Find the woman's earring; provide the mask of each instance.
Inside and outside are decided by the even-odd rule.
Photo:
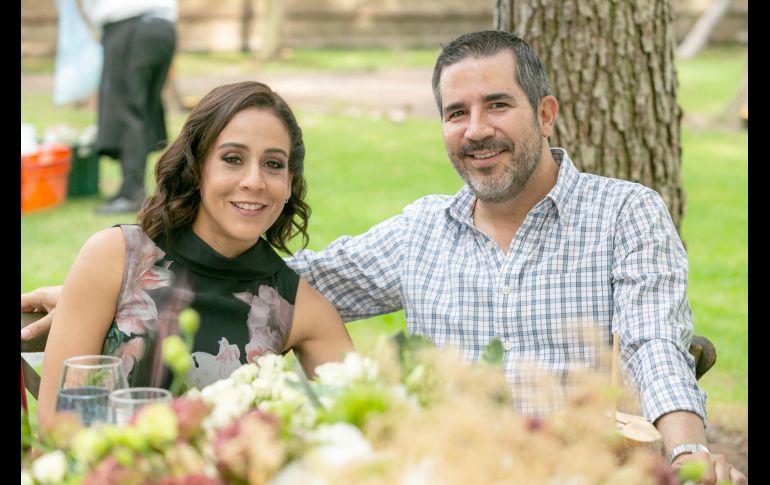
[[[289,197],[286,197],[285,201],[284,202],[285,204],[288,203],[289,199]]]

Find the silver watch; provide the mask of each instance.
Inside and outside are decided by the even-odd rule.
[[[702,452],[710,453],[709,449],[705,445],[697,443],[686,443],[675,446],[668,454],[667,457],[667,461],[670,466],[675,459],[679,456],[686,453],[692,454]]]

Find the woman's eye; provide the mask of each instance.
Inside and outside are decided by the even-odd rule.
[[[277,169],[281,169],[285,166],[283,162],[278,160],[270,159],[265,162],[265,165],[270,168]]]
[[[241,159],[240,156],[234,155],[226,155],[222,157],[222,160],[229,164],[236,164],[241,163]]]

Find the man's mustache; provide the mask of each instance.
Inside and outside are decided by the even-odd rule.
[[[457,154],[461,157],[469,156],[472,152],[483,151],[508,151],[513,153],[515,147],[514,143],[507,140],[494,140],[490,139],[481,141],[469,143],[459,148]]]

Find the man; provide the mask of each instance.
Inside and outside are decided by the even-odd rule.
[[[337,239],[321,252],[299,251],[289,264],[334,304],[346,322],[404,309],[410,333],[427,336],[438,345],[454,345],[467,360],[477,360],[490,339],[499,338],[503,343],[506,372],[513,381],[517,363],[529,359],[560,376],[592,356],[578,337],[580,321],[593,321],[600,325],[603,342],[610,343],[612,332],[620,335],[621,358],[630,380],[639,392],[645,416],[656,424],[663,437],[665,451],[674,467],[694,458],[711,463],[704,484],[724,479],[746,484],[745,477],[726,462],[724,456],[707,452],[705,432],[705,396],[695,380],[693,358],[687,353],[692,333],[692,316],[686,296],[688,259],[660,195],[639,184],[579,173],[564,150],[547,145],[559,109],[541,61],[526,43],[504,31],[467,33],[446,46],[438,58],[433,77],[434,94],[442,117],[444,141],[450,160],[466,184],[455,196],[427,196],[406,207],[402,214],[378,224],[362,235]],[[51,307],[50,291],[40,290],[36,298],[22,304]]]
[[[122,184],[118,192],[105,203],[97,208],[97,212],[104,214],[134,212],[140,208],[145,196],[145,177],[147,158],[150,153],[160,149],[167,139],[162,91],[175,50],[176,40],[175,24],[178,14],[177,0],[79,0],[85,17],[93,25],[101,29],[104,54],[104,64],[99,91],[97,152],[120,161],[122,174]]]

